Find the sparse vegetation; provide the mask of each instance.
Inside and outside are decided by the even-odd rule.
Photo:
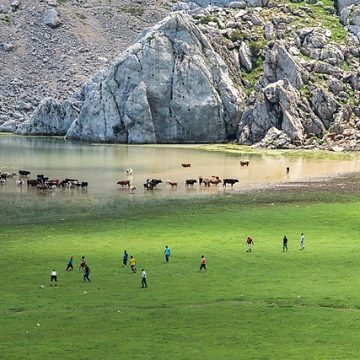
[[[127,13],[132,16],[136,17],[140,17],[144,14],[146,7],[144,4],[126,4],[118,6],[118,9],[123,12]]]

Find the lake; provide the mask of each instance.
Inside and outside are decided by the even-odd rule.
[[[224,193],[229,194],[288,181],[298,181],[350,172],[360,171],[360,161],[355,159],[332,159],[324,160],[298,156],[255,154],[235,154],[223,152],[214,152],[203,150],[201,146],[188,145],[97,145],[75,142],[66,142],[60,138],[37,137],[24,137],[8,135],[0,135],[0,170],[18,173],[19,169],[32,171],[29,179],[35,178],[38,173],[53,179],[75,178],[89,183],[88,189],[72,189],[62,188],[43,193],[33,188],[25,186],[20,187],[15,185],[16,177],[7,180],[5,185],[0,186],[0,199],[2,203],[1,221],[28,222],[25,218],[44,217],[43,211],[47,211],[49,217],[58,216],[75,208],[85,212],[101,204],[100,209],[106,207],[106,203],[122,202],[124,206],[130,202],[147,199],[157,199],[190,198]],[[199,175],[203,177],[238,178],[239,182],[233,188],[213,185],[209,188],[197,185],[185,187],[185,179],[198,179]],[[143,185],[148,178],[157,178],[163,181],[154,191],[144,190]],[[138,188],[134,194],[129,194],[128,190],[116,184],[120,180],[128,180]],[[164,182],[168,179],[178,183],[178,187],[173,189]],[[250,166],[241,167],[239,161],[250,160]],[[180,163],[191,163],[191,168],[183,168]],[[130,177],[125,173],[128,168],[134,169]],[[286,174],[286,167],[290,167],[290,173]]]

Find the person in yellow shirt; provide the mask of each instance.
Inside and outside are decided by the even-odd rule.
[[[132,269],[133,273],[136,273],[137,269],[136,268],[136,259],[132,256],[130,256],[130,263],[131,271]]]
[[[199,272],[200,271],[203,269],[206,271],[206,259],[204,255],[201,255],[200,268]]]

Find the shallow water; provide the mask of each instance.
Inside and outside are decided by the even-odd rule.
[[[30,179],[36,178],[36,174],[43,174],[53,179],[75,178],[89,183],[88,189],[57,189],[46,194],[40,193],[34,188],[20,187],[15,185],[16,177],[7,180],[5,185],[0,186],[0,198],[2,205],[1,219],[18,217],[22,212],[26,212],[25,216],[29,216],[29,207],[35,214],[37,209],[44,209],[44,203],[48,204],[47,208],[50,216],[57,213],[57,207],[69,207],[81,206],[84,211],[107,201],[121,201],[126,202],[141,198],[181,198],[226,193],[234,193],[242,190],[265,186],[281,182],[305,180],[315,177],[331,176],[360,170],[360,160],[319,160],[297,157],[262,155],[246,155],[217,152],[209,152],[193,146],[157,145],[97,145],[75,142],[66,142],[61,139],[41,137],[0,136],[0,170],[18,173],[18,169],[31,171]],[[213,185],[209,188],[200,187],[197,183],[192,187],[185,187],[185,179],[197,179],[199,175],[209,178],[214,175],[223,178],[236,178],[240,180],[233,188]],[[163,181],[154,191],[144,190],[143,185],[147,178],[157,178]],[[137,188],[134,194],[129,194],[127,188],[123,189],[115,182],[129,179]],[[164,182],[168,179],[179,184],[175,190]],[[239,160],[250,160],[250,166],[240,167]],[[191,168],[182,168],[180,163],[191,163]],[[134,171],[131,177],[125,173],[131,167]],[[286,167],[290,167],[290,173],[286,174]]]

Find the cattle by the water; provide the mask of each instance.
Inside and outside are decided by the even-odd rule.
[[[117,182],[117,184],[122,186],[122,187],[126,186],[130,187],[130,180],[121,180]]]
[[[31,174],[30,171],[24,170],[19,170],[19,175],[22,176],[27,176]]]
[[[23,180],[19,178],[19,179],[16,180],[16,185],[18,186],[22,186],[24,184],[24,180]]]
[[[145,185],[144,183],[144,188],[150,190],[154,189],[158,184],[162,183],[162,180],[158,179],[147,179]]]
[[[132,175],[133,173],[133,169],[129,168],[131,169],[126,169],[126,174],[128,175]]]
[[[231,186],[232,188],[234,184],[240,181],[237,179],[223,179],[223,185],[225,188],[227,184],[230,184]]]
[[[188,187],[189,185],[193,186],[196,182],[197,184],[197,180],[195,179],[186,179],[185,184],[186,187]]]
[[[40,183],[37,185],[36,186],[37,190],[42,191],[49,190],[49,189],[48,185]]]
[[[85,181],[81,182],[80,186],[82,187],[80,188],[87,188],[88,186],[88,182],[83,182]]]
[[[241,167],[245,166],[249,166],[249,161],[240,161],[240,166],[243,166]]]
[[[174,182],[170,180],[166,180],[166,183],[170,185],[172,188],[176,188],[178,183],[176,182]]]
[[[180,165],[184,168],[185,168],[189,167],[190,169],[191,165],[190,163],[183,163]]]
[[[30,186],[35,187],[39,184],[38,180],[33,179],[31,180],[27,180],[27,184],[28,188]]]

